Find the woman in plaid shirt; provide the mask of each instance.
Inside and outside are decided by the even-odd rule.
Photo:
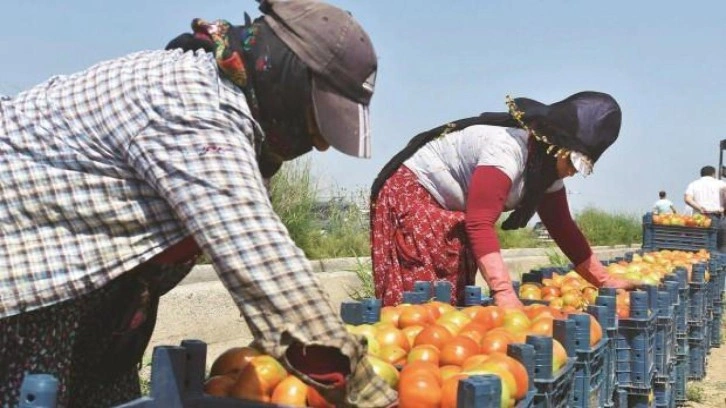
[[[158,298],[184,278],[202,251],[208,254],[263,351],[277,358],[339,406],[386,406],[397,397],[361,358],[366,351],[362,338],[347,333],[300,249],[296,247],[271,206],[264,183],[285,162],[312,150],[333,147],[352,156],[369,157],[368,105],[373,92],[377,60],[368,36],[346,11],[310,0],[290,2],[271,0],[261,2],[263,16],[242,26],[194,20],[191,33],[176,37],[164,51],[147,51],[100,63],[78,74],[53,78],[17,96],[0,100],[0,350],[0,406],[15,406],[24,372],[46,372],[60,379],[59,406],[110,406],[139,396],[137,366],[154,328]]]

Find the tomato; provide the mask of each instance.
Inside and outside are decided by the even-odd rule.
[[[408,338],[402,331],[395,327],[389,325],[377,327],[375,337],[382,349],[386,346],[397,346],[408,352],[410,346]]]
[[[399,400],[398,408],[439,408],[441,404],[442,394],[441,386],[437,377],[433,373],[424,371],[419,371],[406,375],[402,372],[398,390]]]
[[[308,388],[308,386],[298,378],[292,375],[290,375],[280,382],[273,391],[270,403],[294,407],[306,407]]]
[[[541,315],[533,320],[529,328],[529,332],[530,334],[546,336],[552,337],[553,333],[553,326],[554,318],[550,315]]]
[[[479,353],[480,347],[477,342],[468,337],[462,336],[457,336],[447,341],[442,347],[440,355],[440,364],[445,365],[460,365],[468,358]]]
[[[411,305],[404,308],[399,317],[398,322],[398,327],[403,329],[404,328],[415,325],[420,326],[426,326],[433,322],[432,318],[427,309],[420,305]]]
[[[497,352],[491,354],[489,360],[486,362],[492,362],[501,366],[507,371],[511,373],[515,379],[516,387],[512,389],[513,398],[517,400],[524,398],[528,392],[529,386],[529,378],[527,370],[523,364],[517,360],[505,354]]]
[[[501,331],[492,331],[486,334],[482,340],[481,347],[480,349],[482,353],[489,354],[495,352],[501,352],[506,353],[508,345],[514,341],[511,336]]]
[[[468,378],[469,376],[465,374],[454,374],[445,380],[441,388],[441,408],[457,408],[458,385],[460,380]]]
[[[261,355],[260,351],[251,347],[234,347],[227,350],[218,356],[213,363],[210,372],[210,376],[222,375],[234,372],[237,373],[241,372],[253,357]]]
[[[494,328],[502,326],[504,322],[504,313],[502,309],[498,306],[486,306],[484,311],[482,311],[480,320],[479,321],[486,325],[490,328]]]
[[[279,383],[289,375],[284,367],[273,357],[265,355],[261,355],[252,358],[239,375],[235,384],[230,391],[230,396],[238,398],[264,402],[269,402],[271,397],[272,392]]]
[[[407,362],[411,363],[414,361],[418,361],[429,362],[438,366],[440,359],[440,354],[439,349],[432,345],[428,344],[422,344],[424,345],[414,346],[408,354],[407,358]]]
[[[442,326],[434,324],[423,329],[415,338],[414,345],[428,344],[437,347],[440,351],[445,342],[454,337],[449,330]]]
[[[204,391],[205,393],[213,396],[224,397],[228,396],[231,388],[235,385],[236,381],[236,375],[217,375],[211,377],[205,381],[204,386]]]

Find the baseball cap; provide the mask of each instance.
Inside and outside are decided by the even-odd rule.
[[[358,157],[370,157],[371,149],[369,106],[374,90],[377,68],[377,58],[369,37],[363,29],[354,19],[350,13],[334,6],[316,0],[262,0],[260,8],[264,14],[264,18],[275,34],[312,70],[312,95],[315,118],[322,136],[331,146],[344,153]]]

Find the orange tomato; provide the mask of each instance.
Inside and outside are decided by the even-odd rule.
[[[398,327],[402,329],[411,326],[424,326],[429,324],[432,322],[431,317],[427,309],[420,305],[411,305],[404,308],[399,317],[398,322]]]
[[[410,347],[414,347],[414,341],[416,337],[424,328],[424,326],[416,325],[411,325],[413,326],[409,326],[402,329],[401,330],[404,334],[408,340],[409,342]]]
[[[406,375],[402,372],[398,390],[399,400],[398,408],[439,408],[441,404],[442,394],[441,386],[437,377],[433,373],[424,371],[419,371]]]
[[[531,334],[547,336],[552,337],[553,333],[553,326],[554,318],[550,315],[541,315],[534,319],[531,324],[529,328],[529,333]]]
[[[526,331],[530,325],[530,321],[526,314],[522,310],[516,309],[509,309],[505,311],[504,322],[503,326],[508,330],[513,333],[522,333]]]
[[[457,408],[457,403],[458,385],[460,380],[468,378],[468,375],[464,374],[455,374],[445,380],[441,388],[441,408]]]
[[[440,365],[460,365],[468,358],[479,353],[480,347],[477,342],[468,337],[462,336],[457,336],[444,343],[440,355]]]
[[[391,364],[395,365],[399,365],[405,363],[407,356],[407,351],[400,347],[396,345],[388,345],[381,347],[377,355],[380,359]]]
[[[402,312],[402,309],[396,306],[385,306],[381,308],[379,322],[388,323],[392,324],[393,326],[398,327],[399,318]]]
[[[440,350],[445,342],[452,338],[453,336],[449,330],[442,326],[434,324],[423,329],[415,338],[414,345],[420,345],[427,344],[435,346]]]
[[[458,366],[452,365],[445,365],[440,367],[439,371],[442,382],[445,381],[452,376],[461,372],[462,368]]]
[[[270,403],[294,407],[306,407],[308,389],[307,385],[294,375],[290,375],[280,382],[273,391]]]
[[[236,381],[236,376],[232,375],[217,375],[211,377],[205,381],[204,386],[204,393],[208,394],[213,396],[224,397],[228,396],[231,388],[235,385]]]
[[[481,343],[480,351],[485,354],[490,354],[494,352],[501,352],[506,353],[508,345],[512,343],[513,341],[512,337],[509,335],[500,331],[491,331],[484,336]]]
[[[490,355],[488,354],[478,354],[471,356],[464,361],[461,366],[461,371],[468,371],[480,365],[488,359]]]
[[[410,345],[407,336],[399,329],[390,325],[388,326],[381,326],[376,329],[375,339],[377,340],[381,348],[388,346],[397,346],[403,349],[407,352],[410,348]]]
[[[505,354],[497,352],[491,354],[487,362],[492,362],[501,366],[507,371],[511,373],[514,377],[516,385],[516,389],[512,388],[512,396],[517,400],[524,398],[528,392],[529,386],[529,379],[527,370],[523,364],[517,360]]]
[[[490,328],[494,328],[502,326],[504,322],[504,314],[503,310],[498,306],[486,306],[482,312],[479,320],[477,321],[483,324]]]
[[[253,357],[261,355],[261,352],[254,348],[245,346],[246,347],[234,347],[227,350],[218,356],[213,363],[210,372],[210,376],[222,375],[234,372],[236,373],[240,373]]]
[[[557,340],[553,338],[553,373],[556,373],[567,361],[567,353],[563,345]]]
[[[427,344],[422,344],[424,345],[415,346],[409,351],[407,358],[407,362],[411,363],[414,361],[418,361],[429,362],[438,366],[440,358],[439,359],[440,352],[435,346]]]
[[[235,384],[230,390],[229,395],[233,397],[252,400],[254,401],[269,402],[271,397],[272,392],[279,383],[289,375],[284,367],[273,357],[266,355],[261,355],[252,358],[245,368],[240,373]]]
[[[602,340],[603,334],[602,327],[597,319],[592,315],[590,315],[590,346],[594,346]]]

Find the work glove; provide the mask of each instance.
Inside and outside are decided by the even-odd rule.
[[[575,270],[579,274],[586,280],[593,285],[599,288],[600,287],[621,289],[630,290],[636,289],[640,286],[639,282],[619,278],[612,276],[597,258],[594,253],[591,256],[576,266]]]
[[[490,289],[495,304],[504,308],[521,308],[523,305],[514,290],[510,276],[507,270],[500,252],[492,252],[481,257],[478,262],[484,278]]]

